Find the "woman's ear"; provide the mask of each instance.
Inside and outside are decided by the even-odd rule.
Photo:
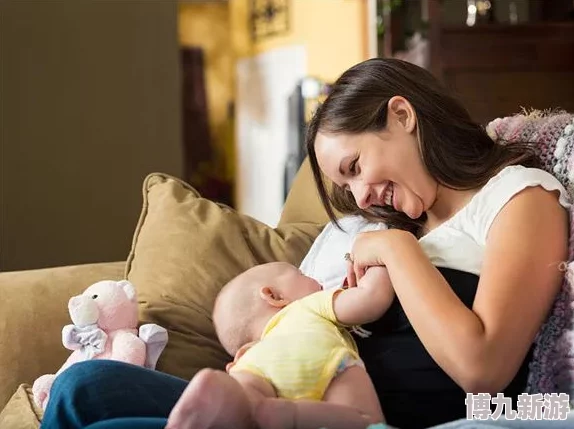
[[[416,114],[413,107],[407,99],[401,96],[393,96],[388,103],[388,113],[391,119],[395,121],[400,126],[408,133],[412,133],[416,128]]]
[[[289,304],[288,300],[283,297],[277,289],[272,286],[265,286],[260,289],[260,297],[266,302],[273,307],[282,308]]]

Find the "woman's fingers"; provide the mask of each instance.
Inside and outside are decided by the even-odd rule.
[[[357,285],[357,283],[354,268],[352,261],[348,260],[347,263],[347,275],[346,279],[347,287],[349,288],[358,286]]]
[[[366,271],[366,267],[362,266],[356,262],[354,262],[353,265],[353,267],[355,282],[358,282],[364,275]]]

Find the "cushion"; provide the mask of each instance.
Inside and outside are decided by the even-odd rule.
[[[137,287],[140,304],[140,319],[142,323],[157,323],[169,331],[169,342],[158,363],[158,370],[187,379],[191,378],[199,369],[206,367],[222,369],[230,358],[219,344],[212,324],[211,313],[216,295],[224,284],[240,273],[257,264],[275,261],[286,261],[298,266],[324,225],[310,222],[283,223],[278,228],[272,228],[248,216],[243,215],[228,207],[203,198],[189,185],[171,176],[155,173],[147,177],[143,186],[144,203],[126,266],[126,277]]]
[[[360,216],[347,216],[337,220],[342,229],[339,229],[332,221],[326,225],[311,247],[308,253],[303,260],[300,266],[301,271],[306,275],[315,279],[322,285],[324,289],[329,289],[342,286],[347,274],[347,265],[344,259],[345,253],[350,252],[357,234],[364,232],[385,229],[386,225],[382,222],[378,223],[371,222]]]
[[[279,223],[279,226],[295,223],[304,222],[311,222],[317,224],[326,224],[329,220],[328,216],[320,201],[319,193],[316,188],[308,157],[302,164],[292,184],[283,209]],[[339,217],[340,213],[336,212]]]
[[[11,398],[6,406],[0,413],[0,428],[7,429],[35,429],[39,428],[41,419],[43,415],[43,411],[37,407],[33,399],[33,396],[30,385],[21,384]]]
[[[524,142],[531,142],[542,163],[541,167],[556,177],[573,197],[574,195],[574,114],[562,111],[555,111],[545,112],[534,110],[532,111],[496,119],[488,124],[486,130],[492,139],[501,143]]]

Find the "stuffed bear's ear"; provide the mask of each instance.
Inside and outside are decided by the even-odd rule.
[[[136,301],[136,292],[135,288],[132,283],[126,280],[122,280],[116,283],[120,286],[124,291],[126,295],[130,301]]]

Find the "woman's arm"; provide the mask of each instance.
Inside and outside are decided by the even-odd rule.
[[[480,279],[472,310],[468,309],[454,293],[438,270],[432,265],[413,236],[401,231],[382,231],[396,235],[380,248],[382,261],[387,266],[394,289],[410,322],[427,350],[444,371],[467,392],[497,393],[503,390],[515,376],[547,314],[560,287],[563,274],[559,269],[559,263],[567,258],[568,234],[567,213],[558,203],[555,195],[540,188],[528,188],[515,196],[498,214],[489,231]]]

